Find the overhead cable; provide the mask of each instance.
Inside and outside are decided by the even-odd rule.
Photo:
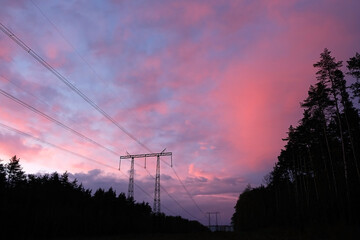
[[[12,127],[10,127],[10,126],[0,122],[0,127],[9,131],[16,133],[16,134],[30,138],[36,141],[49,146],[60,150],[75,156],[95,163],[111,169],[114,170],[118,171],[118,169],[112,166],[93,159],[80,154],[62,147],[51,143],[44,140],[36,137],[30,134]],[[143,193],[151,199],[153,197],[147,191],[137,184],[135,182],[135,186],[140,189]],[[164,207],[164,208],[174,215],[176,215],[172,210],[165,206]],[[128,177],[124,172],[120,171],[124,176],[128,178]]]
[[[152,153],[153,151],[122,126],[94,102],[75,86],[62,75],[48,63],[35,52],[30,48],[20,39],[11,31],[7,28],[0,22],[0,29],[29,54],[42,65],[50,71],[60,80],[73,91],[77,94],[84,100],[88,103],[96,110],[116,126],[128,136],[136,142],[142,147],[146,150]],[[175,170],[173,169],[174,172],[182,186],[185,190],[190,199],[194,202],[197,208],[203,213],[203,212],[198,205],[185,186],[182,182]]]
[[[60,80],[74,92],[79,95],[82,99],[88,103],[97,111],[116,126],[128,136],[148,151],[151,152],[151,150],[141,142],[133,135],[123,127],[115,120],[88,97],[61,74],[48,63],[29,47],[11,31],[0,22],[0,29],[29,54],[42,65],[46,68],[51,72]]]
[[[45,118],[50,121],[54,123],[68,131],[78,136],[87,141],[92,143],[97,146],[102,148],[111,153],[117,156],[118,156],[118,153],[106,147],[92,139],[73,129],[69,127],[63,123],[46,114],[32,106],[28,104],[7,92],[1,89],[0,90],[0,94],[12,100],[22,106]]]

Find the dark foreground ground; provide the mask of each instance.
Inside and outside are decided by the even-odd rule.
[[[234,233],[194,233],[190,234],[148,234],[144,235],[140,234],[138,235],[134,234],[130,235],[112,236],[96,237],[90,237],[68,238],[60,238],[55,240],[136,240],[140,239],[149,240],[189,240],[194,239],[203,240],[201,239],[208,240],[218,240],[222,239],[226,240],[239,239]]]
[[[129,235],[113,236],[91,237],[65,238],[59,238],[55,240],[135,240],[139,239],[152,240],[190,240],[194,239],[199,240],[267,240],[338,240],[336,239],[345,240],[356,240],[360,239],[360,226],[356,227],[341,227],[338,226],[332,227],[318,229],[314,227],[300,230],[301,229],[265,229],[258,231],[236,233],[230,232],[201,233],[183,234],[165,234]]]

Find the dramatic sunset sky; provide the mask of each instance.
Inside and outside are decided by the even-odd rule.
[[[173,170],[166,164],[171,159],[163,157],[161,183],[168,193],[161,191],[162,210],[169,215],[179,215],[208,224],[204,212],[220,211],[220,224],[229,224],[237,198],[247,185],[258,186],[263,182],[263,177],[271,170],[284,143],[283,139],[290,124],[296,125],[302,114],[299,104],[306,96],[309,85],[315,83],[315,70],[311,65],[319,60],[320,54],[326,46],[338,60],[346,60],[360,50],[360,0],[334,0],[218,1],[214,0],[164,1],[90,1],[0,0],[0,22],[121,125],[125,129],[154,152],[159,152],[165,148],[173,153],[174,169],[198,205],[198,208],[180,184]],[[0,157],[5,162],[16,153],[26,173],[68,172],[89,188],[112,188],[127,194],[129,161],[122,161],[121,172],[117,170],[120,155],[149,152],[101,115],[0,30],[0,89],[37,109],[113,151],[113,153],[85,140],[22,106],[7,97],[0,95],[0,123],[30,134],[47,142],[89,158],[85,159],[0,127]],[[137,159],[135,169],[135,200],[153,203],[154,180],[143,167],[144,159]],[[147,170],[155,176],[155,159],[147,159]]]

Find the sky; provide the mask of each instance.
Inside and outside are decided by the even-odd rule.
[[[319,60],[320,53],[327,47],[336,59],[345,61],[360,51],[360,0],[296,0],[180,1],[139,1],[88,1],[0,0],[0,22],[43,59],[112,118],[121,128],[114,125],[0,30],[0,89],[62,123],[98,144],[84,139],[0,94],[0,144],[0,159],[5,161],[17,154],[26,173],[68,172],[86,187],[92,189],[113,187],[118,192],[127,192],[130,163],[123,159],[119,172],[119,155],[132,154],[167,151],[172,152],[173,169],[170,157],[163,157],[161,164],[161,210],[170,215],[178,215],[208,224],[206,212],[220,212],[219,224],[229,224],[239,195],[249,183],[255,187],[263,183],[263,177],[271,171],[284,144],[283,140],[290,125],[296,125],[302,114],[299,103],[305,99],[310,85],[315,83],[315,70],[312,65]],[[145,170],[144,159],[135,159],[135,200],[148,202],[152,207],[155,181],[156,158],[148,158]],[[10,130],[3,125],[17,129],[43,141],[38,141]]]

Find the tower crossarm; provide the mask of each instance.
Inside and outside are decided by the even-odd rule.
[[[160,156],[172,156],[172,152],[163,152],[159,153],[155,153],[141,154],[130,155],[130,154],[128,155],[120,156],[120,159],[124,159],[139,158],[155,157]]]

